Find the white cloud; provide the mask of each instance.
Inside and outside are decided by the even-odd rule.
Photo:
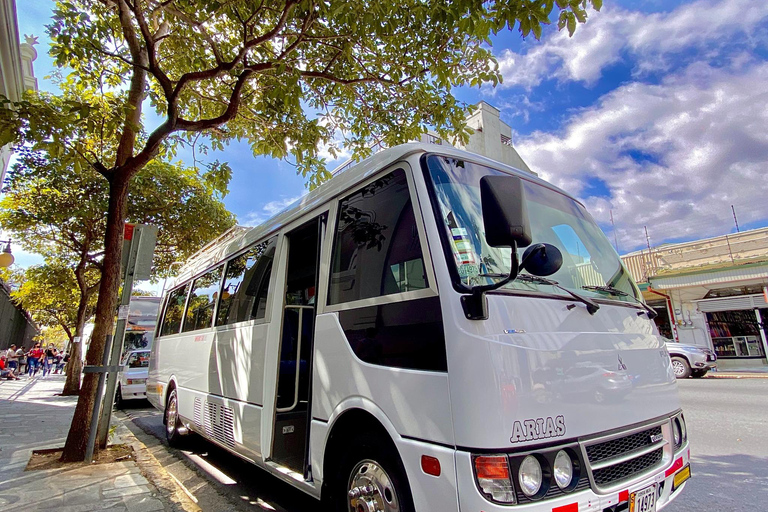
[[[703,63],[697,63],[656,85],[637,83],[626,84],[603,96],[595,106],[576,112],[565,124],[561,134],[536,132],[518,141],[516,148],[529,165],[546,179],[567,190],[583,197],[588,208],[602,225],[609,225],[609,210],[613,210],[619,229],[619,247],[624,251],[640,246],[645,239],[643,227],[647,225],[653,243],[679,238],[693,238],[730,232],[734,226],[730,206],[735,206],[741,224],[768,218],[768,131],[768,88],[768,62],[756,63],[736,57],[729,67],[715,68]],[[595,180],[607,184],[608,194],[590,194]]]
[[[292,204],[306,195],[307,191],[305,191],[294,197],[284,198],[268,202],[258,209],[248,212],[239,223],[239,224],[247,226],[256,226],[264,222],[282,211]]]
[[[757,27],[768,18],[768,3],[751,0],[702,0],[678,7],[671,12],[644,14],[606,5],[601,12],[591,12],[586,24],[578,27],[573,37],[569,37],[566,30],[558,32],[540,42],[533,42],[526,53],[520,54],[507,50],[497,56],[504,79],[502,87],[521,86],[529,89],[549,78],[556,78],[561,81],[580,81],[590,85],[599,78],[604,68],[623,59],[625,54],[632,56],[636,73],[669,68],[669,57],[686,50],[698,49],[707,53],[710,58],[718,56],[722,49],[741,43],[753,47],[765,41]]]

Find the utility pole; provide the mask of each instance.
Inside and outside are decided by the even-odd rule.
[[[731,207],[735,224],[737,232],[737,233],[740,232],[739,226],[737,218],[735,211],[734,205],[731,205]]]

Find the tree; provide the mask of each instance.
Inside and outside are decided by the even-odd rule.
[[[71,107],[71,122],[99,124],[115,139],[115,151],[106,158],[71,144],[109,183],[110,191],[102,278],[88,363],[97,364],[112,326],[118,287],[122,229],[130,181],[154,157],[173,146],[173,141],[205,134],[214,149],[233,139],[248,140],[255,154],[291,159],[313,187],[330,176],[317,152],[323,143],[335,152],[334,135],[341,131],[345,145],[358,157],[367,155],[373,142],[392,145],[414,139],[429,124],[443,136],[452,133],[466,140],[465,109],[451,94],[452,87],[498,82],[501,78],[488,46],[490,35],[508,27],[538,37],[554,11],[560,27],[573,32],[577,21],[585,21],[587,4],[599,9],[602,0],[500,0],[487,2],[399,0],[395,2],[289,0],[270,2],[247,0],[59,0],[49,30],[56,64],[72,69],[70,79],[79,92],[113,90],[117,107],[107,118],[94,120],[86,108]],[[46,120],[43,114],[18,107],[0,115],[0,137],[19,130],[29,139],[65,147],[58,134],[61,124]],[[88,420],[96,392],[96,378],[88,375],[84,382],[62,459],[81,460],[85,452]],[[141,113],[148,104],[163,118],[161,123],[144,133]]]
[[[72,342],[76,336],[82,338],[85,324],[95,311],[95,300],[103,267],[103,247],[108,201],[108,183],[81,162],[52,155],[51,146],[43,145],[37,148],[21,147],[17,162],[8,173],[4,197],[0,203],[0,224],[26,249],[44,256],[46,264],[30,268],[23,277],[23,282],[13,296],[43,325],[60,325]],[[227,190],[210,170],[202,174],[196,169],[153,160],[136,175],[134,187],[129,195],[127,216],[130,222],[153,224],[161,227],[152,268],[155,276],[167,276],[173,261],[185,258],[234,224],[234,220],[219,199]],[[74,343],[63,395],[79,394],[81,371],[80,343]],[[44,103],[52,106],[68,100],[44,94],[29,100],[32,105]]]

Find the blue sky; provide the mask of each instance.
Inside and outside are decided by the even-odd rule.
[[[580,197],[613,242],[610,220],[612,210],[621,254],[645,246],[644,226],[648,227],[652,244],[701,238],[736,231],[730,206],[734,205],[742,229],[768,226],[768,3],[753,0],[645,1],[605,1],[601,13],[593,12],[572,38],[550,26],[538,42],[532,36],[523,41],[518,32],[505,32],[494,38],[493,50],[505,79],[499,88],[458,89],[455,96],[471,104],[484,100],[501,109],[502,119],[513,127],[513,144],[528,165],[546,179]],[[269,217],[304,192],[304,181],[289,163],[254,157],[247,145],[234,143],[222,153],[211,156],[229,162],[235,172],[225,202],[241,223],[253,225]],[[35,71],[41,89],[54,90],[52,83],[43,77],[52,71],[44,30],[52,2],[18,1],[19,33],[40,35]],[[18,262],[24,264],[28,256],[21,255]]]

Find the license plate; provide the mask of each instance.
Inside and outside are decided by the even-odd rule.
[[[656,486],[655,484],[645,488],[634,492],[630,494],[629,505],[630,503],[629,512],[656,512]]]

